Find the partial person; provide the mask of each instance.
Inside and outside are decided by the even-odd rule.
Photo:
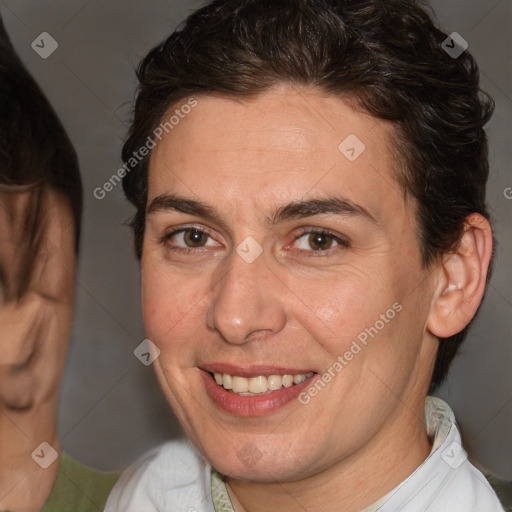
[[[107,512],[258,512],[295,510],[361,512],[493,512],[504,511],[497,496],[481,472],[469,461],[451,408],[433,394],[443,381],[484,296],[493,252],[493,235],[485,197],[489,168],[485,126],[493,111],[493,100],[480,90],[478,68],[473,56],[434,24],[432,12],[419,1],[213,0],[192,14],[180,28],[147,54],[138,69],[139,87],[131,129],[122,154],[130,169],[123,181],[124,192],[136,209],[133,225],[136,252],[141,264],[143,317],[158,381],[189,439],[162,445],[123,473],[106,504]]]
[[[43,93],[16,55],[0,18],[0,348],[0,509],[15,512],[94,512],[102,510],[109,492],[119,475],[94,470],[81,464],[62,451],[57,433],[57,411],[59,392],[72,326],[76,268],[82,212],[82,187],[76,153],[60,121]]]

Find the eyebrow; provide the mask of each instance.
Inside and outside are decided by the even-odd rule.
[[[272,226],[290,220],[300,219],[318,215],[331,213],[336,215],[359,218],[369,221],[377,225],[381,224],[379,219],[366,208],[342,197],[313,198],[291,202],[280,206],[272,213],[264,217],[267,225]],[[175,211],[198,216],[217,224],[228,231],[228,227],[222,218],[212,206],[200,201],[171,194],[163,194],[153,199],[146,211],[148,216],[160,212]]]

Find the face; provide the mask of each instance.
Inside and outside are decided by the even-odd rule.
[[[254,481],[291,481],[310,476],[403,435],[421,417],[436,349],[426,327],[434,285],[421,266],[414,213],[393,177],[396,168],[391,153],[393,127],[355,110],[341,99],[314,91],[281,87],[247,101],[211,96],[197,97],[197,106],[154,148],[149,169],[148,211],[142,257],[142,300],[147,336],[161,351],[154,364],[162,389],[189,437],[213,465],[224,474]]]
[[[0,407],[18,410],[27,410],[52,401],[56,408],[59,385],[65,361],[72,320],[75,269],[74,226],[72,214],[66,200],[56,192],[49,190],[44,193],[42,211],[38,213],[41,224],[41,244],[34,256],[32,271],[23,294],[16,293],[16,288],[20,286],[22,273],[27,269],[26,258],[31,256],[32,248],[27,248],[28,228],[25,222],[27,209],[35,201],[32,192],[0,192],[0,268],[4,277],[0,298],[0,324],[2,328],[0,335],[1,356],[0,361]]]

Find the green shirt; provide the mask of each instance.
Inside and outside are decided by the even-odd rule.
[[[56,480],[49,498],[41,512],[102,512],[111,489],[119,477],[119,473],[108,473],[92,469],[76,461],[62,451],[60,458],[60,464]]]

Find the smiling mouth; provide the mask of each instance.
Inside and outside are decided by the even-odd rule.
[[[276,374],[267,376],[263,375],[247,378],[240,376],[232,375],[225,373],[209,372],[219,386],[232,393],[241,396],[254,396],[268,394],[300,384],[314,375],[314,372],[293,375],[289,374],[280,375]]]

